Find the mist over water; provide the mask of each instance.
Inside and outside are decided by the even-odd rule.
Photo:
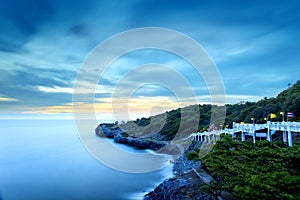
[[[154,172],[140,174],[124,173],[108,167],[103,164],[90,155],[81,143],[74,124],[73,120],[0,120],[0,193],[3,200],[12,200],[16,199],[20,200],[49,199],[130,199],[142,198],[142,194],[152,189],[157,184],[163,180],[167,175],[171,173],[171,166],[165,168]],[[90,138],[100,142],[105,139],[95,136],[94,129],[87,130],[87,134],[90,133]],[[136,153],[144,153],[147,151],[139,151],[127,146],[115,144],[124,149]],[[105,153],[109,154],[109,148]]]

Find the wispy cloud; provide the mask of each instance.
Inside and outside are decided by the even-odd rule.
[[[12,102],[19,101],[19,100],[14,98],[0,97],[0,102]]]
[[[72,94],[74,93],[74,89],[72,88],[65,88],[56,86],[52,87],[39,86],[37,87],[39,91],[49,93],[68,93]]]
[[[138,117],[143,117],[162,113],[166,111],[174,109],[179,107],[183,107],[192,104],[189,102],[180,102],[176,99],[167,97],[161,97],[140,97],[120,99],[104,98],[98,98],[94,104],[88,104],[83,102],[79,102],[69,103],[61,105],[38,107],[31,108],[23,112],[23,114],[49,114],[70,113],[74,113],[73,107],[76,106],[75,112],[83,113],[87,113],[93,115],[95,114],[100,117],[101,120],[107,119],[112,120],[115,118],[120,118],[124,120],[135,119]],[[104,115],[107,118],[103,118]]]
[[[114,34],[133,28],[149,26],[155,26],[174,29],[188,35],[204,47],[217,66],[224,83],[228,103],[244,100],[252,101],[265,96],[274,96],[279,92],[287,87],[287,83],[294,83],[299,77],[299,57],[296,52],[300,52],[299,34],[300,6],[298,0],[286,2],[276,0],[271,2],[265,1],[238,2],[190,1],[186,2],[162,0],[158,1],[148,0],[141,1],[135,0],[127,2],[87,0],[83,2],[49,1],[29,1],[2,2],[0,9],[0,94],[1,111],[19,113],[23,112],[46,113],[67,113],[72,112],[71,105],[74,81],[78,70],[91,50],[97,45]],[[161,102],[172,107],[177,105],[173,97],[180,96],[183,100],[183,104],[191,103],[190,99],[193,95],[187,91],[193,90],[199,103],[211,101],[205,79],[186,62],[175,55],[147,49],[142,52],[132,52],[117,59],[102,76],[99,83],[92,83],[100,74],[96,61],[93,70],[87,72],[81,84],[82,88],[77,92],[81,94],[95,93],[97,99],[107,100],[113,95],[120,98],[125,98],[131,92],[137,108],[135,112],[146,113],[143,106],[154,107]],[[164,65],[177,72],[178,76],[171,74],[164,67],[135,70],[135,68],[150,63],[157,63]],[[97,102],[97,108],[102,112],[108,112],[109,103]],[[167,42],[175,46],[180,46],[182,42],[170,37]],[[102,56],[112,56],[113,49]],[[194,52],[185,53],[198,57]],[[184,78],[190,84],[183,84]],[[97,84],[96,90],[90,87]],[[152,35],[143,35],[146,39]],[[86,109],[86,105],[82,105],[82,110]],[[160,85],[157,80],[164,80]],[[178,93],[174,95],[175,88]],[[129,43],[134,41],[124,41]]]

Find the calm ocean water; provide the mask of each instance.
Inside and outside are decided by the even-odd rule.
[[[19,200],[62,199],[66,200],[70,199],[74,200],[93,199],[137,199],[142,197],[144,193],[152,189],[167,176],[171,174],[171,166],[150,173],[136,174],[121,172],[110,168],[93,158],[86,150],[81,143],[72,120],[0,120],[0,193],[3,200]],[[94,130],[86,130],[94,140],[98,140],[99,144],[105,139],[94,136]],[[120,147],[133,152],[144,153],[123,145],[119,145]]]

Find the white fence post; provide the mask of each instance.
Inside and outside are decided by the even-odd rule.
[[[271,132],[270,125],[270,121],[267,121],[267,139],[270,143],[271,141]]]
[[[288,124],[287,128],[288,134],[288,144],[291,148],[293,146],[292,135],[291,129],[290,125],[291,125],[289,121]]]

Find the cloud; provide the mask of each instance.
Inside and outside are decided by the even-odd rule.
[[[89,34],[87,26],[83,24],[77,24],[73,26],[69,29],[68,33],[69,32],[71,34],[72,34],[78,37],[85,37],[89,36]]]
[[[17,99],[4,97],[0,97],[0,102],[9,102],[20,101]]]
[[[61,94],[51,93],[51,95],[46,93],[40,92],[37,87],[39,85],[46,87],[50,87],[56,85],[60,87],[65,87],[66,85],[64,81],[60,81],[53,77],[44,75],[37,73],[32,73],[22,69],[9,71],[7,70],[0,70],[0,93],[6,98],[12,98],[17,99],[20,101],[15,101],[4,107],[0,110],[14,112],[19,111],[27,107],[42,106],[57,104],[71,101],[72,96],[71,94],[59,93]]]
[[[116,120],[120,119],[125,120],[136,119],[142,117],[147,117],[162,113],[177,108],[195,104],[193,100],[189,98],[183,99],[180,101],[174,97],[158,96],[149,97],[145,96],[135,96],[137,97],[119,98],[96,98],[94,104],[89,104],[82,102],[78,102],[70,103],[59,105],[52,106],[38,107],[30,108],[22,114],[49,114],[70,113],[74,113],[73,106],[77,107],[75,112],[91,114],[95,114],[102,120]],[[227,103],[238,103],[242,101],[256,101],[260,99],[259,96],[237,95],[226,95]],[[197,98],[199,104],[211,104],[211,96],[207,95],[202,95]]]
[[[158,97],[135,97],[128,99],[97,98],[95,104],[89,104],[82,102],[76,102],[53,106],[35,107],[26,110],[22,114],[49,114],[70,113],[74,113],[73,106],[77,107],[76,108],[75,112],[85,113],[94,115],[94,113],[99,116],[110,116],[110,118],[104,118],[107,120],[114,120],[114,117],[122,118],[124,120],[135,119],[139,117],[148,116],[162,113],[166,111],[185,106],[190,105],[190,102],[178,102],[176,99],[167,97]]]
[[[53,10],[50,4],[46,1],[36,1],[32,0],[26,1],[17,0],[17,1],[10,2],[6,1],[1,3],[0,13],[0,22],[1,26],[0,37],[0,50],[4,51],[13,52],[20,52],[23,48],[26,43],[38,32],[39,26],[49,20],[53,14]]]
[[[69,93],[73,94],[74,92],[73,88],[65,88],[56,86],[52,87],[38,86],[37,89],[42,92],[51,93]]]
[[[0,8],[0,92],[6,100],[2,99],[1,103],[10,102],[0,110],[15,112],[28,109],[45,108],[61,105],[66,106],[72,100],[73,84],[76,77],[76,73],[85,58],[94,47],[114,34],[133,28],[148,26],[156,26],[174,29],[190,36],[202,45],[210,56],[216,63],[225,85],[228,102],[235,102],[241,99],[255,99],[266,96],[273,96],[287,87],[287,83],[299,79],[299,57],[295,52],[300,52],[300,43],[298,37],[300,33],[299,22],[300,18],[298,1],[291,1],[287,3],[282,1],[261,1],[241,2],[233,0],[228,2],[202,1],[191,1],[187,2],[162,0],[158,1],[149,0],[124,2],[111,1],[107,2],[90,0],[84,1],[62,1],[54,0],[37,1],[33,0],[25,1],[3,1]],[[172,98],[174,96],[167,88],[177,88],[186,103],[191,96],[187,91],[191,87],[201,102],[209,102],[211,98],[203,98],[209,93],[205,80],[185,62],[176,56],[165,53],[148,50],[141,52],[133,52],[120,58],[112,64],[98,83],[96,93],[96,98],[109,98],[113,94],[119,92],[120,97],[128,96],[128,92],[134,91],[134,98],[143,96],[147,98],[160,97]],[[136,67],[148,63],[157,63],[170,66],[189,82],[191,86],[183,84],[174,76],[169,75],[163,68],[152,68],[136,71],[124,79],[128,72]],[[81,81],[84,88],[78,92],[82,94],[95,92],[91,85],[100,74],[95,62],[95,66]],[[178,47],[182,45],[182,41],[171,38],[166,42]],[[108,51],[102,56],[111,56],[120,46]],[[64,107],[51,107],[53,111],[63,111]],[[197,57],[196,53],[187,51],[187,54]],[[151,76],[156,78],[154,82],[149,83]],[[152,36],[144,34],[143,38],[148,39]],[[163,84],[159,85],[157,80],[164,80]],[[134,40],[125,42],[132,44]],[[118,90],[114,90],[116,85]]]
[[[64,87],[54,86],[50,87],[42,86],[37,86],[38,91],[40,91],[46,93],[68,93],[73,95],[74,93],[81,94],[109,94],[111,93],[107,89],[104,89],[104,86],[98,85],[93,89],[92,87],[93,85],[86,82],[85,88],[81,88],[77,89],[72,87]]]

